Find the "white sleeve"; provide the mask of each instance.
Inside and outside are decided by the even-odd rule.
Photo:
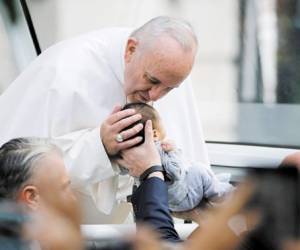
[[[110,213],[117,196],[118,186],[118,168],[111,163],[109,158],[102,143],[100,135],[100,126],[103,121],[110,112],[107,107],[103,106],[99,107],[95,102],[95,98],[92,97],[83,89],[74,86],[71,90],[62,88],[51,89],[48,94],[47,125],[50,136],[58,146],[62,148],[64,155],[66,165],[72,182],[72,187],[78,191],[86,195],[91,196],[98,210],[107,214]]]
[[[87,129],[81,130],[58,137],[52,139],[61,148],[63,149],[65,162],[72,182],[72,187],[78,191],[86,195],[91,196],[98,210],[106,214],[110,213],[116,200],[116,197],[118,189],[118,183],[117,168],[114,168],[109,159],[101,142],[99,128]]]
[[[100,127],[92,129],[85,129],[77,131],[64,135],[58,137],[52,138],[59,147],[63,150],[64,154],[65,162],[70,175],[72,179],[73,185],[77,188],[84,189],[88,185],[96,183],[112,177],[117,174],[117,167],[115,172],[111,163],[107,155],[104,147],[101,141],[100,134]]]

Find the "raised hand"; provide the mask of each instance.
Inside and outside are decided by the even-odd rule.
[[[161,161],[159,153],[154,143],[153,134],[152,123],[149,119],[145,126],[145,141],[142,145],[125,150],[122,150],[121,153],[122,159],[118,159],[117,162],[121,165],[129,170],[129,174],[133,176],[138,177],[146,170],[150,167],[154,165],[161,165]]]
[[[119,106],[115,106],[112,112],[102,124],[100,130],[100,137],[108,155],[113,156],[119,153],[119,151],[127,149],[137,144],[142,141],[142,137],[138,136],[128,140],[128,138],[132,137],[136,134],[143,129],[143,125],[141,123],[136,125],[128,130],[122,131],[123,130],[132,124],[140,120],[142,115],[136,113],[135,109],[128,109],[121,111],[121,106],[117,105]]]

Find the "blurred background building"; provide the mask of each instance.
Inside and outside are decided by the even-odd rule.
[[[28,5],[42,51],[55,43],[89,31],[112,26],[130,26],[135,27],[158,15],[168,15],[185,18],[192,24],[199,38],[199,51],[191,77],[204,129],[206,140],[232,143],[261,144],[300,147],[300,134],[297,129],[300,119],[300,0],[113,0],[109,1],[97,0],[27,0]],[[36,56],[34,48],[22,11],[19,0],[0,0],[0,92],[4,90],[15,78]]]

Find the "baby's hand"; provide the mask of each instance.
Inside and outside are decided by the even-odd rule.
[[[162,141],[161,144],[162,149],[166,152],[169,152],[176,149],[176,146],[174,141],[169,139],[166,139]]]

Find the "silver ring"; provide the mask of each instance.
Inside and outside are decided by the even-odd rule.
[[[115,137],[115,140],[120,143],[121,142],[125,141],[124,140],[121,134],[122,133],[118,133]]]

